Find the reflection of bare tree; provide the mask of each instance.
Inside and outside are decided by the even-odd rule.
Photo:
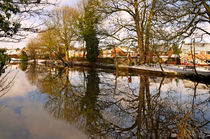
[[[83,88],[85,87],[80,85],[76,86],[75,86],[70,83],[69,76],[69,70],[67,67],[60,77],[52,74],[50,73],[42,79],[39,82],[38,86],[41,91],[42,92],[46,94],[48,99],[45,105],[45,109],[56,118],[65,120],[70,122],[71,123],[75,123],[79,128],[84,129],[94,134],[95,133],[90,130],[97,127],[96,120],[99,115],[99,110],[97,106],[97,97],[99,93],[99,79],[97,73],[93,70],[88,71],[87,80],[86,82],[86,77],[84,77],[80,80],[87,83],[87,88]],[[85,74],[82,75],[85,76]],[[56,77],[58,78],[53,78]]]
[[[74,115],[78,115],[77,110],[78,109],[77,102],[74,98],[75,95],[70,82],[69,77],[69,69],[67,68],[57,71],[53,72],[49,71],[43,78],[39,80],[38,84],[38,88],[39,88],[41,92],[47,94],[47,99],[48,99],[45,105],[46,110],[50,112],[55,118],[61,119],[68,120],[76,118]]]
[[[29,65],[27,70],[26,73],[27,73],[26,76],[29,82],[33,85],[35,85],[38,78],[38,73],[39,75],[38,68],[35,66],[39,66],[35,64],[30,64],[32,65]]]
[[[3,74],[1,72],[0,75],[0,98],[7,94],[11,88],[14,84],[14,81],[16,77],[16,75],[17,74],[12,74],[12,71],[11,69],[7,71],[8,70],[5,70],[7,67],[3,70],[7,72]],[[0,105],[0,113],[2,110],[3,109],[6,107],[4,105]],[[12,75],[11,77],[11,73]]]
[[[22,71],[26,71],[28,64],[28,62],[26,61],[21,61],[20,65],[19,63],[19,67]]]
[[[44,75],[49,73],[47,72],[51,73],[53,70],[53,68],[44,66],[42,65],[35,64],[33,63],[34,64],[29,64],[27,65],[27,69],[25,69],[26,75],[27,78],[31,85],[37,85],[38,83],[39,78],[44,78],[41,76],[46,76]],[[57,70],[59,68],[56,68],[56,72]]]
[[[14,76],[9,78],[10,75],[12,71],[10,70],[5,73],[6,74],[1,75],[0,80],[0,97],[4,96],[14,84],[14,80],[16,76],[15,74]]]
[[[196,95],[193,96],[192,102],[188,102],[184,104],[177,101],[175,102],[172,100],[177,99],[169,92],[164,92],[162,89],[164,81],[169,79],[165,78],[160,79],[156,90],[152,89],[150,84],[154,81],[148,76],[140,75],[139,80],[139,84],[136,86],[132,86],[132,84],[119,80],[112,74],[104,73],[105,72],[98,73],[90,68],[86,74],[84,70],[74,78],[68,73],[74,73],[73,69],[66,68],[61,70],[56,69],[50,70],[45,70],[37,85],[41,92],[45,94],[47,98],[45,105],[45,109],[56,118],[64,120],[75,125],[86,133],[90,137],[92,138],[100,136],[102,137],[125,138],[168,138],[172,132],[176,132],[179,137],[187,137],[184,135],[189,135],[196,138],[198,135],[205,134],[205,127],[208,127],[209,122],[205,116],[204,105],[208,104],[209,102],[205,100],[201,102],[196,101]],[[196,83],[195,85],[194,94],[198,94],[196,92]],[[187,128],[183,129],[182,124]],[[199,117],[197,113],[202,113]],[[75,81],[79,79],[79,83]],[[190,112],[192,108],[194,112]],[[184,133],[180,131],[187,131]]]

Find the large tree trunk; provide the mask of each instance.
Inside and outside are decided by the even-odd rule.
[[[135,14],[133,18],[134,18],[136,30],[137,32],[138,43],[139,51],[140,58],[139,56],[140,60],[139,59],[140,63],[140,64],[144,64],[145,63],[144,60],[144,50],[142,40],[143,32],[141,32],[140,23],[139,13],[138,4],[138,0],[134,0],[134,2]]]
[[[149,44],[150,34],[151,26],[151,22],[153,18],[155,5],[156,5],[156,0],[153,0],[152,5],[152,7],[150,11],[149,18],[147,24],[146,30],[145,43],[145,55],[144,53],[145,57],[144,56],[145,60],[145,63],[149,63],[149,56],[148,58],[149,52],[149,48],[150,42]]]

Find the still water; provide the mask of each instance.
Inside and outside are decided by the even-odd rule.
[[[179,137],[205,138],[210,132],[210,86],[204,84],[176,78],[156,77],[143,74],[135,75],[130,73],[111,71],[105,71],[98,69],[74,68],[60,68],[48,67],[41,65],[12,65],[7,68],[5,73],[1,75],[0,80],[0,139],[75,139],[98,138],[155,138],[167,139],[171,133],[176,132]]]

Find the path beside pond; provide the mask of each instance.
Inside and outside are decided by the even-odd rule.
[[[125,71],[138,73],[153,74],[157,76],[167,76],[184,77],[194,75],[196,75],[194,69],[186,69],[185,66],[179,65],[162,65],[164,72],[162,72],[159,65],[142,65],[136,66],[118,65],[116,68],[116,65],[112,64],[108,64],[98,63],[93,65],[88,62],[78,62],[73,61],[75,62],[69,62],[69,65],[74,66],[94,67],[98,68],[115,70],[118,69],[121,71]],[[201,76],[205,78],[206,78],[210,77],[210,70],[208,70],[209,68],[205,70],[200,68],[201,67],[197,67],[197,73]],[[42,60],[38,60],[38,63],[41,64],[48,64],[57,66],[58,65],[62,65],[62,62],[56,61]]]
[[[153,74],[163,76],[163,75],[172,76],[181,76],[179,77],[186,75],[194,75],[195,73],[194,69],[186,69],[182,66],[172,65],[163,65],[164,72],[162,72],[159,65],[148,66],[146,65],[132,66],[122,65],[118,65],[117,67],[113,64],[101,64],[97,63],[99,64],[93,65],[98,68],[112,69],[116,69],[118,68],[120,70],[134,72],[141,72]],[[202,76],[206,76],[204,77],[210,76],[210,70],[207,70],[197,69],[197,73]],[[70,65],[79,66],[84,66],[91,67],[92,65],[90,63],[86,62],[75,62],[70,64]]]

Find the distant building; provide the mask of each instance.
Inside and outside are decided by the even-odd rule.
[[[174,54],[173,48],[170,48],[168,51],[163,53],[164,52],[160,52],[160,61],[161,63],[172,64],[180,64],[180,56],[178,54]]]
[[[189,62],[193,62],[193,57],[195,53],[195,63],[198,65],[209,65],[210,63],[210,43],[195,43],[195,45],[194,45],[191,43],[186,43],[188,44],[183,44],[182,49],[181,47],[181,51],[182,51],[180,55],[181,63],[183,65],[187,64]]]
[[[111,57],[112,53],[111,50],[106,49],[106,50],[103,51],[103,56],[101,57]]]
[[[19,55],[21,51],[20,49],[6,49],[6,54],[9,55]]]
[[[6,49],[5,47],[5,54],[9,55],[11,57],[16,57],[14,58],[18,57],[21,52],[21,49],[18,48],[14,49]]]
[[[111,57],[120,56],[127,56],[126,51],[125,53],[125,49],[124,51],[123,49],[119,47],[114,47],[116,48],[111,49]]]
[[[103,51],[103,57],[115,57],[116,56],[121,57],[125,57],[129,55],[132,57],[136,57],[137,55],[137,53],[132,49],[128,47],[121,47],[117,46],[117,47],[111,49],[107,49]]]
[[[86,55],[86,49],[82,48],[79,48],[71,47],[69,51],[68,50],[69,56],[70,58],[75,57],[85,57]]]

